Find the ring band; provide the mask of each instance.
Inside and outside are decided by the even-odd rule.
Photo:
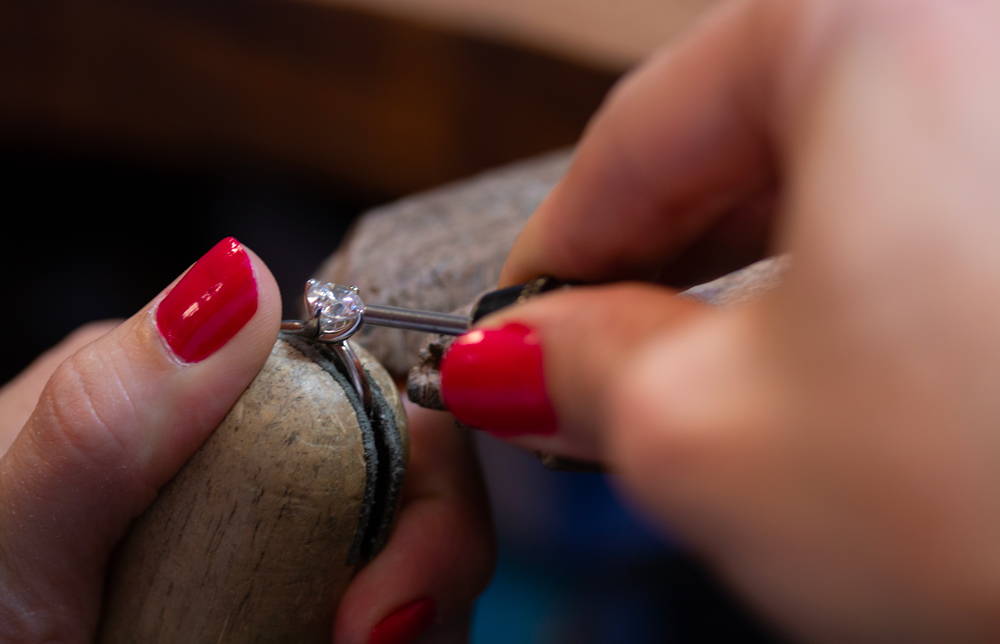
[[[305,311],[309,317],[305,320],[284,320],[281,324],[281,330],[327,344],[364,405],[366,412],[370,413],[372,402],[371,387],[360,360],[346,341],[366,324],[450,335],[460,335],[469,329],[469,320],[463,316],[388,306],[366,305],[361,298],[357,287],[310,279],[306,282],[304,295]]]

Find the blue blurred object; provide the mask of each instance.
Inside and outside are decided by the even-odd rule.
[[[534,456],[484,436],[478,436],[478,447],[493,505],[500,546],[499,561],[494,579],[477,604],[472,636],[473,644],[527,643],[556,644],[698,642],[730,641],[771,643],[781,641],[741,608],[701,565],[676,544],[663,537],[620,501],[606,475],[556,472],[545,469]]]

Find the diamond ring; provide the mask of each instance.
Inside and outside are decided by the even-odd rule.
[[[284,320],[281,326],[283,330],[324,342],[340,342],[349,338],[365,324],[450,335],[460,335],[469,329],[469,320],[465,317],[451,314],[416,310],[390,306],[364,304],[357,287],[343,285],[311,279],[306,282],[304,298],[308,320]]]
[[[326,344],[341,365],[343,373],[351,383],[365,407],[366,411],[371,411],[371,392],[367,377],[359,359],[346,341],[365,324],[450,335],[460,335],[469,329],[469,320],[463,316],[388,306],[364,304],[357,287],[310,279],[306,283],[304,297],[307,320],[284,320],[281,324],[282,331]]]

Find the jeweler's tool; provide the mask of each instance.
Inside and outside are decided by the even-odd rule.
[[[339,342],[347,339],[366,324],[448,335],[460,335],[485,316],[545,292],[566,286],[564,282],[548,277],[542,277],[527,283],[489,292],[477,301],[469,317],[454,314],[411,309],[392,306],[365,304],[361,298],[357,287],[326,283],[311,279],[306,282],[305,301],[308,320],[283,320],[281,330],[327,342]]]

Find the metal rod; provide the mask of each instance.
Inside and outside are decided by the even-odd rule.
[[[461,335],[469,329],[469,320],[463,316],[445,313],[407,309],[398,307],[379,305],[366,305],[363,316],[364,323],[389,327],[449,335]]]

